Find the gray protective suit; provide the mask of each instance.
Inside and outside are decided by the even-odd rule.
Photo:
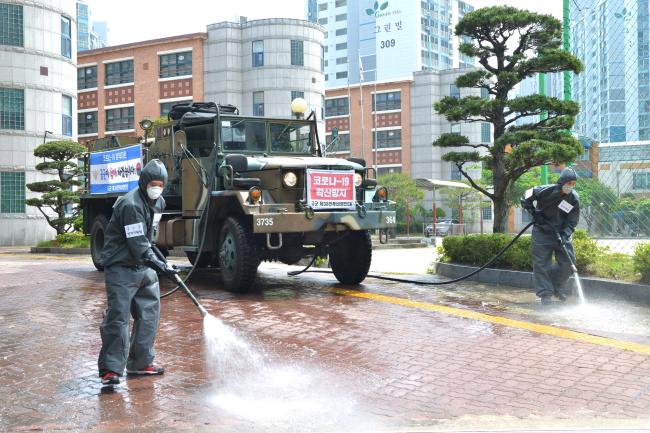
[[[146,190],[148,183],[154,180],[159,180],[167,184],[167,173],[163,164],[158,160],[151,160],[142,170],[139,180],[139,187],[120,197],[113,206],[113,212],[105,234],[105,245],[102,256],[105,269],[105,278],[108,304],[100,329],[102,344],[98,362],[100,376],[106,372],[111,371],[121,375],[126,366],[131,370],[138,370],[152,364],[155,353],[153,348],[160,315],[160,292],[157,274],[153,269],[164,271],[167,264],[156,256],[152,250],[151,245],[156,236],[158,224],[166,203],[161,196],[155,200],[149,199]],[[134,320],[133,330],[129,343],[129,327],[131,314]]]
[[[558,234],[565,240],[565,244],[574,262],[575,258],[571,237],[578,223],[580,214],[578,193],[574,190],[567,194],[562,193],[562,186],[567,182],[577,180],[575,171],[567,167],[562,173],[556,184],[539,186],[528,190],[521,200],[521,206],[532,214],[536,222],[532,232],[532,242],[533,276],[537,295],[542,298],[554,295],[564,295],[565,286],[571,274],[571,263],[564,252],[558,238]],[[554,253],[557,264],[552,264],[552,257]]]

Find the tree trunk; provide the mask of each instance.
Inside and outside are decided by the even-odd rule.
[[[494,214],[493,233],[506,233],[508,228],[508,220],[509,206],[505,197],[500,197],[502,198],[495,197],[494,204]]]

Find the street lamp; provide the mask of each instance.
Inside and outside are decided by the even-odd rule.
[[[45,144],[46,138],[48,134],[51,135],[53,134],[53,132],[46,130],[44,132],[43,144]]]
[[[299,97],[294,99],[291,103],[291,109],[297,119],[301,119],[304,115],[308,108],[307,102],[303,98],[299,98]]]
[[[148,143],[147,138],[149,130],[153,127],[153,122],[149,119],[144,119],[139,122],[140,127],[144,130],[145,135],[144,138],[144,146],[148,148]]]

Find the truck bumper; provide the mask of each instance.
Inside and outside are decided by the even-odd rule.
[[[252,225],[254,233],[274,233],[305,232],[325,230],[329,231],[383,229],[396,227],[396,212],[392,210],[368,210],[367,212],[349,211],[325,212],[316,212],[312,214],[303,212],[261,213],[252,215]]]

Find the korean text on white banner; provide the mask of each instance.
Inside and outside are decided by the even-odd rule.
[[[352,209],[356,209],[354,182],[353,178],[354,174],[354,170],[345,171],[313,170],[307,169],[307,194],[308,204],[314,209],[330,209],[335,208]]]
[[[141,144],[127,147],[91,153],[90,156],[90,194],[121,193],[127,192],[137,187],[139,178],[142,168],[142,155]]]

